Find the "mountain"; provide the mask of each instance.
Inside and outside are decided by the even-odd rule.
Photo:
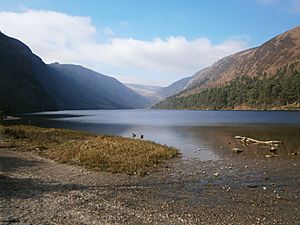
[[[158,86],[143,85],[139,84],[126,83],[124,84],[132,90],[141,95],[145,96],[148,100],[149,104],[150,102],[149,106],[158,102],[162,99],[154,94],[159,90],[163,88],[164,87]]]
[[[162,99],[164,99],[170,96],[174,95],[183,90],[187,86],[189,82],[192,77],[188,77],[181,79],[175,82],[170,85],[159,90],[153,94],[153,95],[157,96]]]
[[[29,48],[24,44],[16,39],[10,38],[0,32],[0,107],[0,111],[9,112],[25,112],[36,111],[57,110],[58,107],[51,94],[44,86],[48,83],[52,83],[53,81],[47,67],[40,58],[33,54]]]
[[[124,83],[125,85],[137,93],[145,96],[150,96],[152,95],[159,90],[163,88],[164,87],[158,86],[145,85],[129,83]]]
[[[153,86],[149,86],[136,84],[124,84],[136,92],[143,95],[147,97],[152,104],[154,104],[168,97],[176,94],[181,91],[185,88],[192,77],[188,77],[179,80],[166,87]]]
[[[47,65],[24,44],[18,40],[7,36],[0,32],[0,111],[13,113],[73,109],[118,109],[141,108],[147,107],[150,104],[147,98],[136,93],[114,78],[103,75],[83,67],[75,65],[61,65],[57,63],[53,64]]]
[[[169,98],[155,106],[158,108],[180,108],[203,109],[251,109],[281,107],[281,106],[299,102],[298,98],[297,87],[293,87],[298,81],[298,71],[300,71],[300,34],[300,26],[299,26],[275,37],[258,47],[242,51],[224,58],[218,61],[211,66],[195,73],[189,81],[185,89],[178,94]],[[286,89],[290,88],[294,94],[287,94]],[[287,100],[286,95],[290,96]]]
[[[147,98],[133,91],[114,78],[100,74],[87,68],[77,65],[53,63],[49,65],[53,75],[57,77],[56,83],[60,93],[55,98],[60,109],[120,109],[143,108],[147,107],[150,104]]]

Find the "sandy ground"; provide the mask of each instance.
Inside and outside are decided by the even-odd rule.
[[[6,149],[0,149],[0,224],[215,224],[300,224],[300,174],[300,160],[261,159],[253,160],[235,160],[231,158],[214,162],[210,161],[206,162],[177,159],[157,168],[151,174],[144,177],[123,175],[92,171],[69,165],[64,165],[26,153],[17,152]]]

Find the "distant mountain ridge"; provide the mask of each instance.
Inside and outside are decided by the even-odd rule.
[[[256,79],[266,74],[266,78],[276,75],[279,69],[281,71],[289,71],[286,75],[291,74],[288,66],[292,65],[294,73],[300,70],[300,63],[296,63],[300,61],[300,26],[297,27],[275,37],[258,47],[242,51],[232,55],[223,58],[215,63],[211,66],[201,70],[193,75],[184,89],[176,95],[165,100],[155,106],[157,108],[184,108],[203,109],[212,108],[206,103],[213,102],[213,99],[202,99],[204,95],[208,98],[210,98],[215,95],[212,93],[203,93],[204,90],[213,90],[217,91],[218,88],[223,88],[228,85],[229,85],[237,79],[244,76]],[[227,97],[222,96],[226,102],[231,101]],[[249,105],[249,108],[255,108],[259,105]],[[238,105],[233,105],[228,108],[238,108]],[[262,103],[263,107],[267,107],[268,103]],[[245,102],[241,102],[242,105],[247,103]],[[225,96],[229,94],[224,92]],[[246,86],[244,88],[252,88]],[[208,94],[211,96],[206,96]]]
[[[138,93],[145,96],[150,96],[154,94],[156,92],[163,88],[162,86],[146,85],[137,84],[129,83],[124,83],[125,85],[137,93]]]
[[[136,93],[114,78],[103,75],[81,66],[73,65],[62,65],[58,63],[47,65],[37,56],[31,52],[28,46],[16,39],[7,36],[0,31],[0,111],[17,113],[53,110],[76,109],[118,109],[145,108],[150,104],[149,100],[143,96]]]
[[[189,83],[192,78],[193,77],[187,77],[176,81],[168,86],[161,89],[154,93],[153,95],[158,96],[162,99],[164,99],[170,96],[174,95],[183,90],[187,87]]]

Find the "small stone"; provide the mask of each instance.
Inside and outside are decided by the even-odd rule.
[[[218,171],[217,173],[214,173],[213,176],[218,177],[219,175]]]
[[[0,172],[0,179],[4,179],[6,177],[4,172]]]
[[[298,155],[298,152],[292,152],[291,154],[294,156]]]
[[[267,190],[267,188],[265,187],[263,187],[263,190]]]
[[[275,196],[279,199],[283,198],[278,194]]]
[[[271,146],[270,151],[271,152],[275,152],[279,149],[277,147],[273,146]]]
[[[243,150],[238,148],[234,148],[233,147],[232,152],[239,154],[239,153],[243,152]]]
[[[278,155],[274,154],[266,154],[265,157],[267,158],[276,157]]]

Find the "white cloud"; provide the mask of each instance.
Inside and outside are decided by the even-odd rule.
[[[132,38],[124,38],[110,37],[103,42],[98,41],[96,28],[92,24],[91,18],[87,17],[72,16],[67,14],[50,11],[45,11],[29,10],[27,9],[19,13],[9,12],[0,12],[0,30],[6,34],[14,37],[24,42],[38,55],[47,63],[57,61],[63,63],[74,63],[83,65],[99,71],[100,72],[114,75],[126,81],[125,72],[131,81],[133,76],[136,76],[136,80],[142,80],[144,76],[149,76],[143,80],[151,82],[150,73],[151,75],[153,84],[162,77],[155,77],[155,74],[166,77],[165,82],[171,82],[177,79],[182,75],[190,75],[202,68],[208,66],[217,60],[225,56],[246,48],[246,42],[238,38],[231,38],[219,44],[214,44],[207,38],[199,38],[192,40],[188,40],[184,37],[178,36],[165,39],[155,38],[149,41],[139,40]],[[113,31],[109,28],[105,28],[103,33],[108,36],[115,35]]]

